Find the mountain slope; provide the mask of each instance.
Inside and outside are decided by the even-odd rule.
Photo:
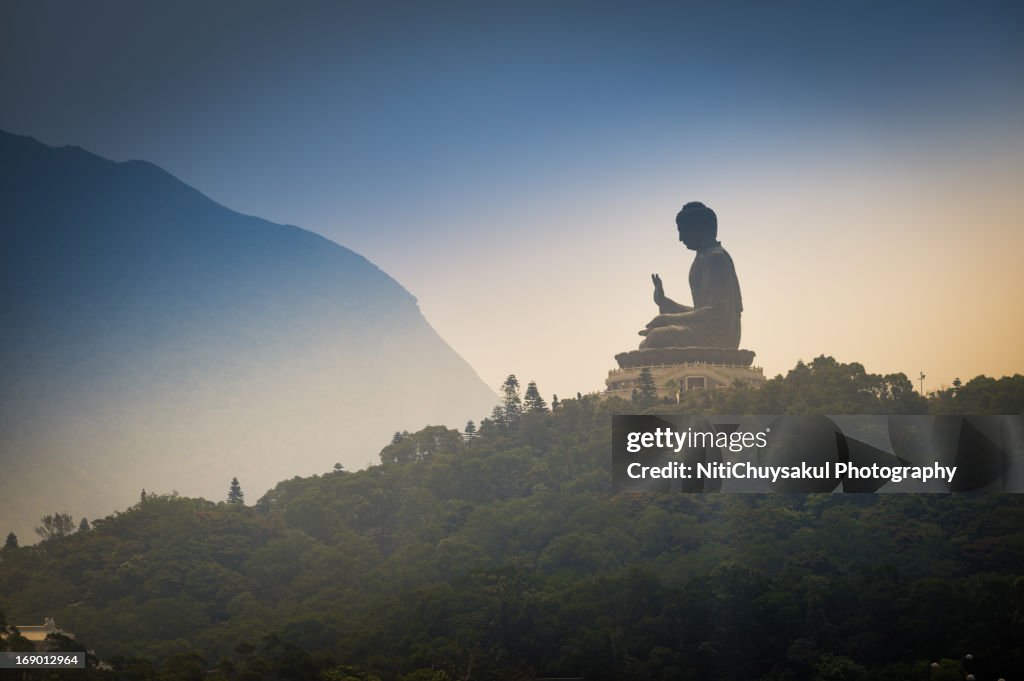
[[[2,513],[7,524],[24,532],[42,513],[65,509],[78,516],[103,514],[136,498],[141,488],[220,497],[236,474],[254,497],[285,475],[326,471],[337,461],[353,469],[371,461],[394,430],[440,423],[456,425],[488,413],[496,397],[427,324],[410,293],[362,256],[310,232],[231,212],[148,162],[115,163],[75,147],[51,148],[32,139],[0,132],[0,377],[0,434],[0,497],[13,501]]]

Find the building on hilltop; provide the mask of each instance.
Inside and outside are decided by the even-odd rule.
[[[656,355],[652,355],[652,351],[635,351],[616,355],[620,368],[609,370],[606,382],[606,395],[630,399],[634,390],[638,389],[641,371],[648,368],[656,385],[658,398],[667,398],[678,402],[687,391],[720,388],[742,383],[757,387],[766,381],[761,368],[752,365],[754,353],[746,350],[733,350],[714,348],[674,348],[657,351]]]
[[[22,626],[16,625],[16,628],[21,636],[30,641],[35,647],[37,651],[45,651],[50,649],[46,639],[50,634],[61,634],[69,638],[74,638],[74,635],[70,632],[65,631],[56,626],[53,618],[46,617],[43,625],[30,625]]]

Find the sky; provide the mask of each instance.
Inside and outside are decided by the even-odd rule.
[[[1023,371],[1024,187],[1024,5],[1006,2],[581,3],[11,2],[0,3],[0,128],[56,145],[73,144],[114,160],[148,159],[233,210],[311,229],[366,256],[414,294],[430,324],[495,389],[509,372],[562,396],[601,390],[615,354],[638,346],[638,332],[655,313],[649,274],[660,272],[670,297],[688,303],[687,273],[692,256],[677,240],[673,217],[686,201],[701,200],[719,213],[719,238],[734,258],[744,298],[743,340],[769,377],[823,353],[883,373],[926,374],[925,391],[980,374],[999,376]]]

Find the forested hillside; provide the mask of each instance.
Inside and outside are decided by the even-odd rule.
[[[612,413],[636,412],[641,406],[586,397],[559,401],[552,411],[535,398],[495,412],[472,437],[441,426],[399,435],[380,452],[381,465],[353,473],[342,470],[282,482],[251,506],[155,494],[86,530],[0,553],[0,605],[8,624],[37,624],[49,616],[117,670],[91,672],[99,678],[168,679],[531,679],[544,676],[595,679],[962,679],[966,670],[992,680],[1024,669],[1024,500],[1018,495],[613,495],[609,469]],[[1024,405],[1024,377],[976,380],[926,401],[909,390],[906,376],[873,376],[859,367],[821,357],[756,391],[741,388],[708,393],[681,405],[646,405],[652,411],[920,413],[945,410],[1020,413]]]

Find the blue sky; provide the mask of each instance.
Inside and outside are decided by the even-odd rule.
[[[926,372],[940,381],[1019,371],[1020,324],[1004,319],[1024,285],[1019,268],[1023,210],[1016,195],[1024,177],[1024,10],[1016,3],[573,3],[7,3],[0,6],[0,127],[54,144],[75,144],[115,160],[151,160],[230,208],[313,229],[369,257],[413,292],[433,326],[493,385],[511,370],[560,394],[599,389],[615,352],[632,348],[650,315],[649,272],[663,272],[670,295],[683,300],[689,256],[674,240],[672,217],[684,201],[703,200],[719,210],[723,242],[735,256],[745,299],[744,340],[770,375],[823,352],[877,371]],[[1000,245],[984,262],[961,263],[965,242]]]

